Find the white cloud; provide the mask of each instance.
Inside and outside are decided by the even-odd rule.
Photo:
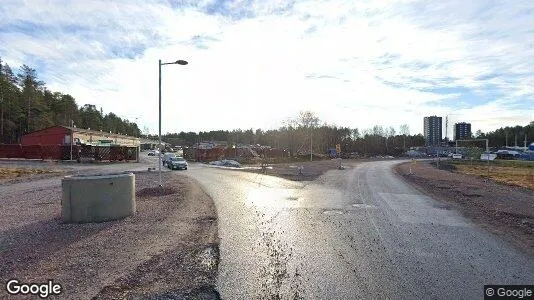
[[[8,0],[0,11],[0,27],[9,29],[0,31],[0,56],[13,66],[25,63],[47,66],[42,76],[50,89],[72,94],[80,104],[90,103],[138,121],[140,127],[149,126],[154,133],[157,129],[158,73],[157,60],[188,59],[188,66],[163,65],[163,131],[278,127],[285,118],[296,116],[300,109],[313,109],[325,122],[352,127],[367,128],[377,124],[397,126],[407,122],[413,132],[422,132],[423,116],[455,114],[458,121],[472,121],[474,129],[489,130],[508,125],[524,124],[534,119],[534,66],[533,32],[526,30],[534,26],[531,2],[497,3],[492,7],[485,1],[331,1],[299,1],[294,4],[284,1],[253,1],[249,5],[236,1],[219,8],[234,15],[207,14],[206,10],[215,8],[216,1],[193,2],[180,7],[172,6],[168,2],[92,1],[53,1],[49,6],[29,0],[22,5]],[[39,24],[38,34],[26,35],[16,25],[31,23]],[[523,100],[522,108],[505,104]],[[480,97],[474,103],[467,97]]]

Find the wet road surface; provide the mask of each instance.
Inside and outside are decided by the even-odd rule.
[[[534,282],[534,259],[521,253],[496,237],[479,228],[444,204],[419,193],[392,173],[393,160],[350,165],[344,170],[332,170],[313,182],[294,182],[264,175],[212,168],[192,164],[184,174],[197,179],[214,199],[218,211],[221,260],[219,266],[218,288],[223,299],[357,299],[382,298],[398,299],[415,298],[462,299],[483,299],[483,284],[530,284]]]

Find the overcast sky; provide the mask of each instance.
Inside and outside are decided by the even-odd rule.
[[[71,94],[79,104],[89,103],[132,120],[156,134],[158,121],[158,59],[168,62],[183,59],[190,61],[188,66],[172,65],[162,66],[163,132],[172,132],[243,128],[278,128],[283,120],[298,115],[299,110],[312,110],[326,123],[363,129],[378,125],[398,127],[406,122],[412,133],[422,133],[424,115],[449,115],[449,124],[464,121],[472,123],[473,129],[486,131],[509,125],[525,125],[534,120],[534,1],[446,0],[427,1],[399,0],[268,1],[264,0],[240,1],[133,1],[63,1],[3,0],[0,9],[0,55],[14,70],[24,63],[35,68],[50,90]]]

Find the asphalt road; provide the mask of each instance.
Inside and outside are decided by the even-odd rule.
[[[407,299],[418,298],[457,299],[483,299],[483,284],[534,284],[534,258],[526,256],[491,234],[479,228],[447,206],[420,193],[392,174],[393,161],[363,162],[343,170],[333,170],[311,183],[293,182],[278,178],[255,174],[193,165],[184,174],[198,180],[213,198],[218,209],[221,258],[219,267],[218,288],[223,299],[367,299],[372,298]]]

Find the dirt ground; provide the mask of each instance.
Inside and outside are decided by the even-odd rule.
[[[267,175],[276,176],[295,181],[310,181],[315,179],[324,173],[329,170],[338,168],[339,164],[339,160],[332,160],[328,159],[328,160],[296,162],[275,164],[269,165],[267,169],[263,170],[250,170],[244,169],[243,171],[258,173],[263,173]],[[302,172],[299,172],[299,167],[302,167]]]
[[[505,239],[530,255],[534,255],[534,190],[530,189],[507,185],[491,181],[487,182],[482,178],[477,176],[457,173],[453,170],[439,170],[427,162],[417,162],[416,164],[406,163],[397,166],[395,171],[406,180],[420,190],[455,207],[474,222]],[[411,166],[413,174],[407,175]]]
[[[26,176],[32,176],[44,174],[51,175],[58,175],[63,171],[53,169],[37,168],[12,168],[0,167],[0,180],[4,180],[23,177]]]
[[[136,174],[137,214],[122,220],[102,223],[74,224],[61,223],[61,188],[57,186],[39,189],[1,199],[0,220],[10,220],[0,223],[0,279],[3,285],[10,279],[15,278],[26,283],[53,281],[62,285],[64,291],[58,299],[218,299],[219,295],[215,288],[215,284],[219,253],[218,246],[216,211],[212,201],[192,179],[171,173],[164,174],[168,188],[161,192],[155,189],[158,173],[141,172]],[[0,298],[9,298],[3,287]],[[16,299],[26,299],[20,296]]]

